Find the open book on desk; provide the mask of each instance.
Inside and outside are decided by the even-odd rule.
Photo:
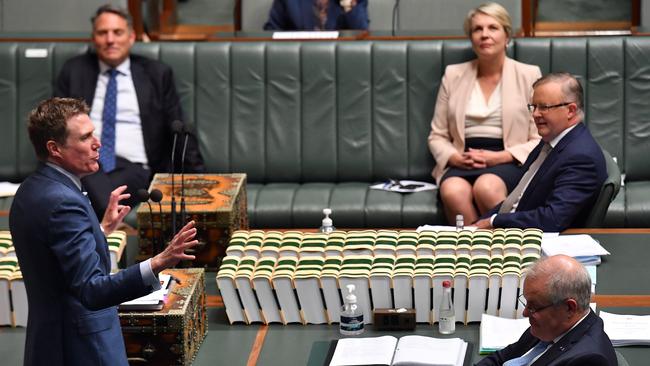
[[[468,343],[459,338],[445,339],[413,335],[398,338],[391,336],[387,336],[363,338],[346,338],[335,341],[335,349],[332,356],[325,365],[334,366],[375,365],[390,365],[401,366],[412,365],[435,366],[463,366]]]

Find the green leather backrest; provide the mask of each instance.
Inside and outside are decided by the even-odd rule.
[[[447,65],[471,59],[474,55],[467,40],[425,40],[420,41],[160,43],[136,44],[134,52],[163,61],[173,68],[186,119],[196,124],[200,146],[209,170],[215,172],[247,172],[250,182],[376,181],[390,177],[428,180],[434,163],[426,143],[440,79]],[[576,74],[585,87],[586,122],[599,143],[616,158],[628,181],[650,179],[646,161],[650,148],[650,37],[519,38],[510,43],[509,54],[520,61],[539,65],[543,73],[562,70]],[[88,51],[88,45],[79,43],[7,43],[0,43],[0,122],[3,128],[0,138],[0,180],[20,180],[33,171],[36,161],[26,134],[25,122],[28,111],[40,100],[50,96],[56,75],[67,58]],[[33,53],[33,49],[46,50]]]

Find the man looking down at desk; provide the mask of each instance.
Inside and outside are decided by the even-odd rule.
[[[94,124],[103,146],[100,168],[96,173],[86,176],[83,181],[98,218],[102,218],[107,206],[110,192],[121,185],[126,185],[131,198],[125,203],[133,207],[137,202],[135,193],[140,189],[148,189],[153,173],[167,173],[173,170],[179,171],[182,135],[178,137],[179,142],[176,151],[175,167],[170,166],[174,132],[172,127],[175,121],[183,121],[183,115],[171,68],[161,62],[130,53],[136,38],[129,13],[110,4],[99,7],[92,19],[92,39],[94,51],[71,58],[64,64],[56,82],[54,95],[60,97],[82,98],[91,106],[90,117]],[[186,157],[186,172],[204,172],[203,162],[194,136],[189,133]]]
[[[88,115],[88,106],[81,99],[54,98],[41,102],[29,115],[28,130],[29,136],[40,163],[36,171],[22,183],[14,198],[9,219],[11,233],[27,291],[29,310],[24,357],[24,365],[128,365],[116,305],[147,294],[160,287],[158,273],[177,264],[181,260],[192,260],[194,256],[184,254],[185,250],[196,245],[194,222],[186,224],[161,253],[150,259],[111,275],[108,247],[105,235],[110,234],[130,210],[129,206],[121,205],[119,201],[128,198],[123,185],[111,192],[107,210],[100,225],[81,184],[81,178],[98,171],[100,141],[93,135],[94,127]]]
[[[368,14],[367,10],[368,0],[274,0],[269,13],[269,17],[264,26],[264,30],[293,31],[304,31],[345,30],[368,30]]]
[[[578,80],[568,73],[551,73],[537,80],[533,85],[534,91],[532,101],[528,106],[542,139],[536,148],[532,151],[524,165],[526,172],[516,187],[501,204],[494,208],[474,224],[479,228],[524,228],[535,227],[547,232],[559,232],[570,227],[579,227],[583,225],[596,200],[607,175],[605,161],[601,149],[583,122],[583,90]]]
[[[512,366],[559,366],[564,365],[587,366],[617,366],[617,360],[613,346],[603,329],[603,322],[589,307],[591,292],[591,281],[587,270],[573,258],[561,255],[540,259],[528,269],[524,283],[523,294],[519,297],[520,305],[524,306],[523,315],[529,318],[530,326],[516,342],[480,361],[476,366],[493,366],[497,365]]]

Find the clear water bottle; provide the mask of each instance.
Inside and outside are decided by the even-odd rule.
[[[440,305],[439,316],[439,332],[442,334],[453,334],[455,331],[455,315],[454,308],[452,300],[451,287],[451,281],[445,280],[447,281],[443,281],[443,293]]]
[[[326,208],[322,210],[325,216],[322,221],[322,225],[319,230],[323,233],[329,234],[335,230],[332,219],[328,216],[332,214],[332,210],[330,208]]]
[[[340,316],[340,334],[347,336],[353,336],[362,334],[364,331],[364,320],[363,313],[357,303],[357,298],[354,293],[355,289],[355,285],[349,283],[347,286],[348,293],[345,297]]]
[[[456,224],[456,231],[460,231],[464,229],[464,218],[462,214],[457,214],[455,218]]]

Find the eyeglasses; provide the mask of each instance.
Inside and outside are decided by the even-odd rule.
[[[550,307],[557,305],[557,303],[553,303],[543,306],[535,308],[530,307],[527,305],[527,301],[523,294],[521,294],[518,298],[518,302],[522,305],[524,309],[528,310],[528,312],[532,315],[536,313],[540,312]]]
[[[554,105],[534,104],[527,104],[527,107],[530,113],[534,113],[536,109],[537,110],[541,113],[545,113],[552,109],[553,109],[566,106],[575,102],[564,102],[566,103],[562,103]]]

